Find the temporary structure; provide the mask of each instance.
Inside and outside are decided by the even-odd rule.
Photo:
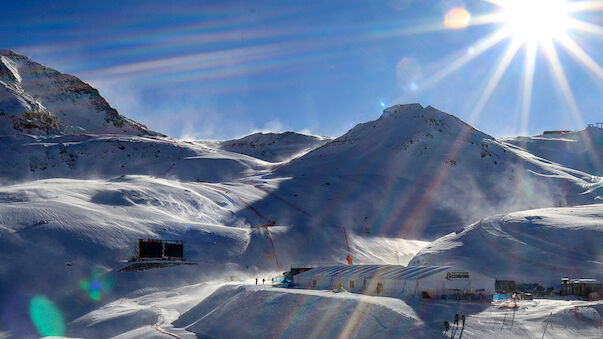
[[[400,297],[404,298],[410,296],[420,296],[424,298],[446,298],[458,296],[473,296],[479,299],[491,296],[494,292],[494,279],[475,272],[449,266],[414,266],[406,267],[399,265],[353,265],[349,266],[332,266],[318,267],[294,276],[295,287],[314,289],[334,289],[340,285],[345,289],[350,292],[372,295]]]

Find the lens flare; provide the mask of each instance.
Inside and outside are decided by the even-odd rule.
[[[450,9],[445,15],[444,18],[444,25],[449,28],[453,29],[457,29],[466,28],[469,24],[471,17],[470,13],[465,9],[460,7]]]
[[[78,285],[80,289],[88,293],[91,300],[96,301],[100,301],[103,294],[111,290],[114,285],[113,280],[102,276],[100,269],[96,268],[92,272],[90,280],[83,279],[79,281]]]
[[[41,336],[63,336],[65,333],[65,327],[62,315],[59,310],[50,300],[43,296],[37,296],[31,299],[29,309],[30,313],[30,317],[36,328]]]

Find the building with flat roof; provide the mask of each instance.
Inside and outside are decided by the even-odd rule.
[[[589,297],[593,293],[597,294],[597,296],[600,292],[603,296],[603,289],[601,281],[596,279],[588,278],[570,278],[566,277],[562,278],[561,285],[561,295],[573,295],[585,297]]]

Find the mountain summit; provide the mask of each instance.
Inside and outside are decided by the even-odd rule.
[[[102,98],[96,89],[74,76],[62,73],[35,62],[28,58],[8,50],[0,50],[0,134],[23,134],[46,135],[75,134],[108,134],[149,135],[159,135],[158,133],[148,130],[146,126],[131,120],[121,115]]]

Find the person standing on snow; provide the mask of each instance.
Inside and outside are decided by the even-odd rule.
[[[263,277],[262,282],[264,286],[265,283],[265,279]]]
[[[256,285],[258,284],[258,279],[257,277],[255,281]]]
[[[448,321],[444,321],[445,334],[446,333],[447,333],[449,329],[450,328],[449,323]]]
[[[462,327],[464,327],[466,318],[465,319],[465,315],[462,315],[461,319],[462,321]]]
[[[457,312],[455,315],[455,319],[454,323],[457,327],[458,326],[459,320],[459,315]]]

